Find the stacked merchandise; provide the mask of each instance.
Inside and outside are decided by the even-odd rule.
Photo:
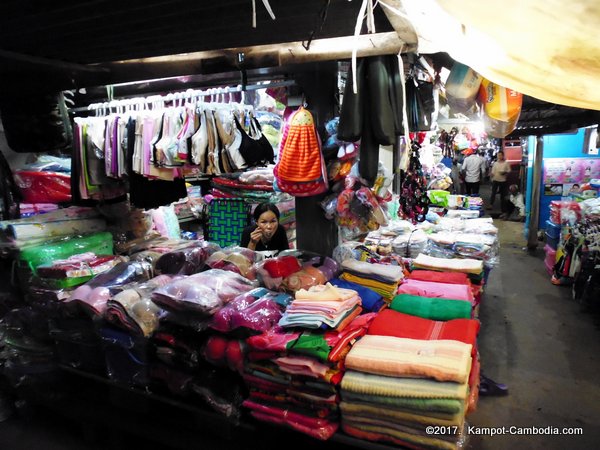
[[[370,326],[367,335],[355,344],[348,354],[346,360],[347,373],[341,383],[341,396],[342,428],[346,433],[363,439],[388,442],[417,448],[425,447],[454,449],[462,447],[464,436],[464,427],[470,388],[469,381],[474,371],[478,379],[475,344],[479,323],[470,319],[455,319],[445,322],[433,321],[387,309],[377,315]],[[426,432],[428,426],[442,427],[450,433],[431,434]]]
[[[404,275],[403,270],[400,266],[386,265],[377,263],[373,264],[362,261],[358,261],[351,259],[347,259],[342,262],[343,273],[341,274],[340,278],[346,281],[352,282],[371,289],[381,295],[385,301],[389,303],[392,299],[398,288],[398,286]]]
[[[106,222],[97,211],[90,208],[71,207],[54,211],[41,215],[35,215],[27,218],[4,221],[0,222],[0,235],[3,247],[18,250],[31,245],[78,234],[86,234],[100,232],[106,230]]]
[[[287,250],[279,253],[279,257],[266,259],[264,262],[257,265],[257,274],[261,284],[269,289],[293,293],[301,289],[308,289],[313,286],[322,285],[334,277],[339,271],[339,267],[336,261],[328,257],[321,256],[311,252],[304,252],[297,250]]]
[[[462,291],[466,292],[470,290],[470,294],[464,294],[468,297],[449,297],[455,299],[472,301],[475,309],[481,301],[485,275],[483,261],[471,259],[460,259],[456,258],[452,259],[438,258],[421,254],[412,263],[413,269],[418,270],[428,270],[438,272],[444,272],[463,273],[468,277],[469,285],[456,285],[463,286]]]
[[[36,161],[26,165],[15,171],[14,176],[15,182],[19,189],[22,197],[21,212],[41,211],[42,212],[56,209],[51,206],[71,201],[71,159],[51,156],[47,155],[43,155],[38,157]]]
[[[329,439],[339,427],[339,398],[337,388],[343,375],[344,359],[354,341],[365,333],[375,314],[359,315],[361,301],[355,291],[338,288],[328,284],[297,291],[294,300],[288,307],[278,326],[267,332],[247,339],[249,363],[244,378],[250,390],[250,398],[243,403],[254,417],[262,421],[284,425],[323,440]]]
[[[151,299],[155,306],[164,310],[150,340],[152,344],[148,368],[148,378],[152,388],[159,391],[163,389],[176,396],[200,401],[232,420],[239,420],[241,399],[241,380],[232,370],[242,372],[244,356],[242,344],[238,338],[210,333],[211,327],[216,330],[226,332],[238,327],[253,326],[263,323],[269,325],[281,316],[276,306],[255,302],[262,296],[252,295],[254,286],[250,281],[236,273],[219,269],[210,269],[203,272],[185,276],[176,276],[167,284],[151,292]]]
[[[551,219],[547,222],[546,235],[546,267],[548,268],[552,262],[552,255],[557,262],[552,267],[552,283],[558,285],[569,285],[574,283],[573,293],[575,298],[587,301],[588,298],[594,298],[596,292],[597,278],[597,267],[600,227],[600,200],[596,197],[581,202],[576,206],[569,202],[554,203],[551,207]],[[553,223],[555,219],[560,219],[560,226]],[[560,213],[553,213],[552,209],[558,209]],[[555,249],[554,243],[558,243]]]

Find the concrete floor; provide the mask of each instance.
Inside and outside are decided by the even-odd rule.
[[[522,224],[496,221],[500,231],[501,249],[501,264],[492,271],[480,311],[482,326],[479,341],[483,372],[491,378],[508,385],[510,392],[507,397],[481,397],[477,411],[468,417],[468,422],[480,432],[484,432],[483,427],[582,427],[583,436],[532,435],[526,436],[491,436],[471,435],[466,448],[487,450],[506,449],[591,449],[600,447],[600,331],[596,315],[581,311],[580,306],[570,299],[570,288],[552,286],[543,265],[542,244],[536,253],[530,254],[523,249]],[[0,447],[4,450],[63,450],[105,448],[85,441],[78,427],[68,427],[61,419],[25,421],[19,417],[0,423]],[[333,443],[325,445],[297,436],[298,443],[317,448],[342,448]],[[228,444],[204,441],[202,448],[226,448]],[[240,446],[235,448],[251,448],[256,442]]]
[[[509,385],[510,394],[505,397],[481,397],[477,411],[468,418],[471,425],[478,427],[582,427],[583,436],[536,435],[532,436],[492,436],[471,435],[469,449],[505,449],[514,448],[543,449],[590,449],[600,447],[600,333],[597,315],[586,312],[570,298],[570,288],[551,285],[543,264],[543,243],[533,255],[524,250],[523,224],[496,220],[500,232],[501,250],[501,263],[491,274],[481,309],[480,318],[482,325],[479,340],[482,368],[488,377]]]

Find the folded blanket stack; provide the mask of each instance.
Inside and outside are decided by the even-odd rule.
[[[381,295],[385,301],[389,303],[397,292],[399,282],[403,279],[403,271],[400,266],[379,264],[347,259],[342,262],[342,266],[343,272],[340,278],[346,281],[352,282],[371,289]]]
[[[457,319],[446,322],[438,322],[386,309],[378,314],[369,327],[368,333],[355,344],[349,352],[345,361],[347,371],[341,383],[341,428],[348,434],[362,439],[388,442],[413,448],[429,448],[456,449],[461,447],[465,415],[468,408],[472,375],[478,376],[478,363],[473,361],[472,355],[480,322],[469,319]],[[431,434],[426,432],[427,426],[442,426],[451,432],[443,434]]]
[[[329,439],[339,427],[339,397],[337,389],[343,375],[344,359],[354,341],[365,334],[376,313],[360,315],[360,300],[355,291],[335,287],[330,284],[296,292],[296,298],[289,306],[278,327],[247,339],[249,361],[244,378],[250,392],[249,399],[243,403],[258,420],[284,425],[320,439]]]
[[[480,303],[483,290],[484,278],[484,261],[466,258],[462,259],[457,258],[451,259],[439,258],[421,254],[413,260],[412,264],[414,271],[422,270],[433,271],[439,273],[459,273],[464,274],[468,277],[474,298],[474,307]],[[446,275],[440,275],[437,278],[430,281],[444,282],[443,277]]]
[[[294,300],[288,307],[279,323],[282,328],[303,328],[341,331],[356,317],[362,312],[361,300],[356,291],[336,287],[328,283],[324,285],[313,286],[307,290],[303,289],[296,291]]]

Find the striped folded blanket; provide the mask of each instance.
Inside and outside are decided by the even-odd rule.
[[[346,358],[345,363],[347,368],[381,375],[403,377],[422,377],[431,378],[441,381],[453,381],[459,383],[467,383],[471,365],[471,355],[472,345],[452,340],[420,340],[387,336],[366,335],[352,347]]]
[[[408,411],[400,411],[382,407],[366,405],[342,401],[339,406],[344,419],[348,416],[355,416],[375,418],[379,420],[388,421],[395,423],[407,424],[407,425],[425,429],[426,425],[453,426],[463,426],[465,415],[457,415],[451,419],[445,419],[428,416],[424,414],[419,414]]]
[[[457,259],[459,258],[452,259],[438,258],[423,254],[419,254],[413,261],[413,267],[432,270],[455,272],[459,272],[471,274],[480,274],[483,270],[483,261],[471,259]]]
[[[427,399],[407,397],[398,397],[382,396],[359,394],[341,390],[341,394],[343,401],[350,402],[367,406],[380,407],[426,415],[434,417],[452,420],[457,415],[465,415],[465,402],[454,399]]]
[[[467,383],[442,382],[421,378],[401,378],[384,376],[349,370],[344,375],[341,384],[341,388],[343,392],[350,392],[367,395],[394,397],[405,397],[427,399],[453,399],[465,401],[468,394],[468,387]]]

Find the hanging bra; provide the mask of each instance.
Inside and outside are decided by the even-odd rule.
[[[205,173],[207,164],[206,161],[208,142],[207,122],[204,110],[199,112],[200,120],[200,124],[198,129],[192,137],[192,152],[191,150],[192,163],[199,166],[201,172]]]
[[[234,119],[238,130],[240,131],[242,138],[239,150],[241,154],[248,166],[256,166],[274,162],[274,152],[272,146],[262,132],[260,125],[255,117],[251,119],[251,132],[253,128],[257,134],[261,134],[259,138],[255,139],[249,136],[240,124],[236,116]]]

